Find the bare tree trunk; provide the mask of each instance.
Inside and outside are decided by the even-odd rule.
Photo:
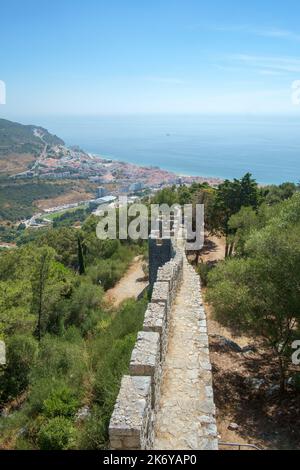
[[[280,393],[283,394],[285,393],[285,372],[284,359],[283,359],[280,354],[278,357],[279,370],[280,374]]]
[[[40,296],[39,308],[38,313],[38,323],[37,327],[38,331],[38,340],[40,343],[41,337],[41,325],[42,309],[42,301]]]
[[[229,245],[226,237],[225,253],[225,258],[227,258],[229,254]]]
[[[38,323],[37,327],[38,331],[38,340],[40,343],[41,339],[41,325],[42,313],[43,295],[43,288],[42,284],[43,270],[43,265],[40,271],[39,288],[39,293],[38,312]]]
[[[35,306],[38,317],[37,326],[36,326],[38,341],[40,341],[42,336],[42,321],[44,310],[44,299],[45,289],[48,273],[48,265],[49,261],[47,259],[47,254],[43,254],[41,258],[38,272],[36,274],[36,282],[32,285],[33,289],[37,294]]]

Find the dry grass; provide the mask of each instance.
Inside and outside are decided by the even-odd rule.
[[[91,199],[93,196],[93,194],[85,191],[86,190],[73,190],[72,190],[56,197],[47,199],[37,200],[34,205],[40,210],[43,210],[62,205],[76,203],[82,201]]]
[[[10,175],[15,173],[19,173],[27,170],[29,164],[33,162],[36,158],[34,155],[25,153],[24,154],[20,153],[16,154],[14,153],[3,156],[0,156],[0,173],[2,173]]]

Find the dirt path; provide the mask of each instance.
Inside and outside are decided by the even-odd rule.
[[[115,307],[119,306],[124,300],[131,298],[138,298],[138,297],[146,287],[149,282],[144,280],[145,275],[142,267],[144,262],[141,256],[135,257],[133,262],[125,274],[117,284],[112,288],[107,291],[105,295],[105,300],[110,303]]]
[[[208,236],[206,235],[204,246],[201,253],[201,258],[203,262],[215,262],[224,259],[225,255],[225,238],[223,237],[219,237],[212,235]]]

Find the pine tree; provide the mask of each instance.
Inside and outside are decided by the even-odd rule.
[[[79,274],[82,275],[85,273],[84,257],[83,252],[81,240],[79,234],[77,238],[78,246],[78,262]]]

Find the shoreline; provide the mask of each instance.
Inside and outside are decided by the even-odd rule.
[[[161,171],[178,178],[199,179],[209,182],[214,182],[208,184],[217,185],[222,183],[226,180],[230,180],[239,179],[243,177],[245,173],[242,172],[239,177],[233,176],[229,177],[211,176],[213,175],[188,174],[177,172],[175,170],[171,170],[155,165],[147,165],[134,163],[130,161],[126,160],[122,160],[114,156],[107,155],[90,152],[85,152],[89,157],[96,158],[103,161],[118,163],[122,165],[129,165],[136,168],[145,169],[155,169]],[[251,170],[248,170],[257,182],[258,186],[262,187],[267,186],[275,185],[277,186],[286,182],[293,182],[291,181],[283,181],[279,183],[275,182],[263,182],[257,181],[251,172]]]
[[[93,159],[95,158],[108,163],[111,162],[117,163],[123,165],[127,165],[136,168],[147,170],[156,170],[174,177],[179,178],[194,180],[200,180],[207,181],[211,185],[217,185],[224,182],[225,178],[215,176],[211,176],[195,174],[188,174],[176,172],[177,171],[167,169],[160,166],[155,165],[151,165],[139,164],[131,162],[132,161],[122,160],[113,156],[100,154],[92,152],[87,152],[87,155]]]

